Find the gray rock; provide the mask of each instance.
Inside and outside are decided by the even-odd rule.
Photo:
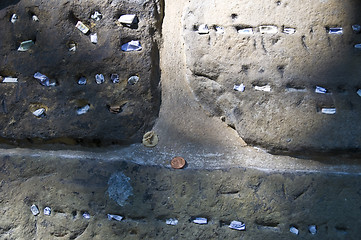
[[[125,205],[127,200],[129,196],[133,195],[133,189],[130,183],[130,178],[126,176],[121,172],[117,172],[117,173],[112,174],[108,181],[108,187],[107,191],[110,198],[117,202],[118,205],[123,206]]]

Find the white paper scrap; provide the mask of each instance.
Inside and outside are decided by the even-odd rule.
[[[12,24],[13,23],[14,24],[18,19],[18,18],[17,14],[13,14],[10,20]]]
[[[39,214],[40,212],[38,208],[35,204],[33,204],[30,209],[33,215],[35,216]]]
[[[316,225],[312,225],[308,226],[308,229],[311,234],[314,235],[318,232],[317,231]]]
[[[322,108],[321,111],[323,114],[327,114],[331,115],[336,114],[336,108]]]
[[[361,98],[361,90],[360,88],[357,92],[357,93]]]
[[[340,27],[336,27],[334,28],[329,28],[328,31],[329,34],[334,34],[339,35],[343,34],[343,29]]]
[[[101,84],[104,83],[105,79],[103,74],[96,74],[95,79],[95,80],[97,84]]]
[[[198,31],[199,34],[208,34],[209,32],[208,26],[205,24],[203,24],[199,26]]]
[[[200,224],[207,224],[207,219],[206,218],[202,218],[198,217],[194,219],[193,222],[193,223]]]
[[[307,89],[303,88],[295,88],[290,87],[286,88],[286,91],[289,92],[307,92]]]
[[[121,221],[123,218],[123,217],[119,215],[107,214],[108,220],[112,220],[113,219],[117,221]]]
[[[44,210],[44,215],[48,215],[48,217],[51,213],[51,208],[49,207],[45,207]]]
[[[92,43],[96,44],[98,40],[97,35],[97,33],[92,34],[90,35],[90,39]]]
[[[322,94],[327,93],[327,89],[324,88],[319,86],[316,86],[315,92],[317,93],[321,93]]]
[[[217,34],[223,34],[225,32],[223,27],[217,26],[215,28]]]
[[[265,34],[275,34],[279,31],[278,30],[277,26],[261,26],[259,27],[260,33]]]
[[[33,14],[32,19],[34,22],[38,22],[39,20],[39,19],[35,14],[34,16]]]
[[[91,18],[96,21],[97,21],[101,20],[102,16],[102,14],[100,12],[96,11],[95,10],[94,14],[91,15]]]
[[[30,40],[26,40],[28,41],[21,42],[20,47],[19,45],[18,51],[23,52],[24,52],[30,49],[32,45],[33,46],[35,44],[34,41]]]
[[[244,92],[245,88],[244,84],[239,84],[241,85],[234,85],[233,89],[236,91]]]
[[[297,235],[299,234],[299,230],[295,227],[293,226],[291,227],[290,228],[290,232]]]
[[[229,228],[241,231],[246,230],[246,226],[245,223],[238,221],[232,221],[229,226]]]
[[[89,31],[89,28],[80,21],[78,21],[75,27],[79,29],[79,30],[85,34]]]
[[[120,16],[121,17],[117,20],[121,23],[131,25],[134,21],[136,17],[136,15],[132,14],[128,14],[124,15]]]
[[[77,115],[81,115],[84,114],[89,111],[90,107],[90,105],[87,105],[81,108],[77,109]]]
[[[237,32],[240,34],[253,34],[253,29],[251,28],[242,28],[244,29],[239,29]]]
[[[121,50],[127,52],[135,51],[139,51],[143,49],[142,48],[140,42],[136,40],[133,40],[129,42],[124,44],[121,46]]]
[[[45,109],[43,108],[42,108],[35,110],[33,113],[33,115],[37,116],[35,117],[40,117],[45,111]]]
[[[7,77],[6,76],[2,82],[5,83],[17,83],[18,82],[18,78]]]
[[[264,85],[266,86],[257,86],[253,87],[256,89],[254,90],[269,92],[271,91],[271,87],[268,85]]]
[[[284,28],[283,33],[288,34],[294,34],[296,31],[296,29],[292,28]]]
[[[178,220],[177,219],[169,218],[171,219],[167,219],[166,222],[167,225],[173,225],[174,226],[178,224]]]
[[[359,33],[361,30],[361,26],[358,24],[354,24],[356,25],[352,25],[352,28],[355,33]]]

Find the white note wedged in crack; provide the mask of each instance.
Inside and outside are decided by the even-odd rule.
[[[331,115],[336,114],[336,108],[322,108],[321,111],[324,115],[325,114]]]
[[[259,29],[260,33],[265,34],[275,34],[279,31],[278,30],[277,26],[260,26]]]
[[[290,232],[296,235],[300,234],[299,233],[299,231],[296,227],[292,226],[290,228]]]
[[[208,24],[203,24],[199,26],[198,31],[199,34],[208,34],[209,33],[209,29],[207,25]]]
[[[234,229],[237,230],[242,231],[246,230],[246,226],[245,223],[238,221],[232,221],[229,226],[230,229]]]
[[[167,225],[171,225],[174,226],[178,224],[178,220],[173,218],[169,218],[171,219],[166,219],[166,223]]]
[[[204,218],[198,217],[194,219],[193,222],[193,223],[200,224],[207,224],[208,220],[207,222],[207,218]]]

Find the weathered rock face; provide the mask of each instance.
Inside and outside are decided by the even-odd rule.
[[[248,143],[260,145],[272,150],[291,150],[314,149],[320,151],[342,149],[359,149],[361,145],[361,127],[358,123],[361,115],[361,99],[356,93],[361,85],[361,52],[353,46],[361,42],[361,35],[353,31],[352,25],[361,24],[360,1],[336,1],[332,0],[318,1],[227,1],[209,0],[201,3],[192,1],[184,8],[183,18],[185,50],[188,72],[188,80],[195,96],[209,112],[216,116],[224,115],[227,123],[236,129],[240,136]],[[274,26],[277,32],[265,33],[260,31],[260,26]],[[336,108],[336,114],[330,115],[321,113],[323,108]],[[327,94],[315,93],[315,86],[321,86],[327,89]],[[342,34],[329,34],[329,30],[336,27],[342,27]],[[245,84],[245,92],[233,90],[234,85]],[[201,34],[202,24],[207,24],[210,33]],[[260,91],[255,88],[270,85],[270,92]]]
[[[154,0],[112,1],[58,1],[54,3],[26,0],[2,1],[0,5],[0,24],[3,34],[1,43],[0,75],[18,77],[19,83],[2,83],[0,91],[1,109],[0,127],[2,139],[18,142],[52,142],[61,141],[69,143],[87,142],[106,143],[126,143],[140,141],[142,134],[153,126],[160,108],[160,81],[159,48],[163,53],[162,76],[165,91],[163,109],[169,119],[158,127],[166,136],[171,128],[179,128],[182,133],[196,131],[191,122],[205,122],[192,113],[180,128],[171,116],[186,112],[187,103],[179,104],[179,100],[187,98],[188,86],[183,85],[185,80],[197,101],[213,116],[223,116],[224,121],[238,132],[239,136],[249,144],[259,145],[274,151],[296,151],[307,150],[324,151],[361,149],[361,126],[357,124],[361,111],[360,98],[356,93],[361,86],[360,75],[361,51],[354,46],[361,43],[361,34],[351,28],[356,24],[361,24],[360,2],[351,0],[342,3],[335,0],[290,2],[286,1],[229,1],[207,0],[201,3],[192,1],[173,3]],[[182,17],[175,16],[168,26],[163,25],[163,4],[182,12]],[[37,72],[41,72],[57,82],[57,87],[44,87],[32,76]],[[139,23],[129,27],[120,24],[117,20],[122,14],[137,14]],[[120,46],[132,40],[140,40],[142,51],[124,52]],[[36,43],[26,52],[17,52],[21,41],[32,40]],[[80,20],[91,29],[85,35],[74,26]],[[105,83],[96,85],[95,74],[104,73]],[[89,112],[78,116],[76,110],[86,105],[90,106]],[[40,108],[45,108],[45,116],[36,117],[31,113]],[[131,76],[139,76],[140,80],[133,86],[126,80]],[[115,84],[110,81],[111,74],[119,74],[120,83]],[[92,20],[91,15],[96,11],[103,13],[99,21]],[[325,94],[315,93],[316,85],[328,89]],[[89,36],[97,32],[98,44],[91,43]],[[87,78],[87,85],[78,85],[77,81],[83,76]],[[234,91],[234,85],[245,85],[245,91]],[[15,23],[9,22],[14,12],[19,16]],[[69,51],[69,43],[75,43],[77,51]],[[324,114],[323,109],[331,109],[336,114]],[[32,20],[33,14],[39,18],[38,22]],[[210,131],[206,126],[198,132]],[[202,33],[203,24],[209,28]],[[165,40],[172,44],[159,44]],[[161,36],[161,31],[166,31],[166,36]]]
[[[1,156],[0,189],[1,214],[0,219],[0,239],[160,239],[297,239],[358,239],[360,234],[359,203],[361,180],[359,176],[347,175],[339,176],[331,174],[267,173],[249,169],[215,170],[211,172],[206,170],[195,170],[176,171],[162,167],[141,166],[119,161],[97,161],[99,160],[41,158]],[[114,171],[121,171],[128,179],[133,188],[133,194],[127,200],[124,206],[120,206],[113,199],[109,198],[108,189],[109,180]],[[247,231],[234,231],[227,226],[234,220],[245,222]],[[191,222],[192,217],[206,217],[210,223],[201,226]],[[120,222],[107,220],[107,214],[121,215],[125,218]],[[177,226],[170,226],[165,223],[168,218],[176,218],[179,222]],[[35,203],[41,212],[35,217],[29,209]],[[308,230],[308,225],[317,225],[317,233],[314,237]],[[300,232],[295,238],[289,230],[291,226],[296,226]],[[50,216],[44,215],[43,211],[48,205],[53,210]],[[82,217],[84,212],[90,213],[90,220]]]
[[[18,77],[18,83],[1,83],[0,93],[2,105],[0,122],[1,136],[4,140],[15,140],[20,143],[26,138],[32,142],[36,139],[48,140],[56,139],[70,143],[74,142],[121,143],[139,141],[144,132],[152,126],[158,114],[160,103],[159,81],[160,77],[158,46],[160,34],[160,5],[154,1],[38,1],[24,0],[22,1],[5,1],[0,4],[0,26],[2,34],[0,45],[0,76]],[[49,87],[43,86],[32,76],[37,72],[44,74],[57,82],[57,86]],[[124,26],[117,21],[120,16],[126,14],[136,14],[139,22],[131,27]],[[142,51],[124,52],[120,46],[132,40],[139,40],[142,47]],[[21,41],[32,40],[36,43],[27,52],[17,52]],[[75,27],[77,21],[81,21],[91,29],[85,35]],[[45,116],[36,117],[31,113],[40,107],[45,109]],[[89,112],[77,116],[77,109],[90,104]],[[99,85],[95,82],[95,74],[104,74],[105,82]],[[92,20],[91,15],[97,10],[103,15],[99,21]],[[139,81],[133,85],[127,82],[129,76],[139,76]],[[118,74],[120,82],[115,84],[110,80],[111,74]],[[98,40],[97,44],[91,43],[90,36],[97,32]],[[78,79],[83,76],[87,79],[86,85],[78,85]],[[69,43],[76,43],[76,52],[69,51]],[[18,14],[18,20],[14,23],[9,22],[13,14]],[[110,112],[109,107],[120,107],[119,113]],[[37,16],[40,21],[33,21],[33,15]]]

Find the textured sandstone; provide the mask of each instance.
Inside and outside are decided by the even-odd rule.
[[[187,69],[187,78],[195,96],[202,104],[205,109],[215,116],[225,116],[226,122],[235,129],[247,143],[260,145],[272,150],[293,150],[312,149],[317,151],[359,149],[361,145],[361,128],[358,122],[361,115],[361,99],[356,93],[360,86],[361,72],[361,52],[355,49],[354,45],[361,41],[361,36],[353,32],[352,25],[361,22],[361,18],[358,12],[361,4],[357,1],[265,1],[229,1],[225,5],[224,1],[210,0],[202,3],[191,1],[185,5],[182,17],[183,31]],[[269,34],[260,32],[260,26],[277,26],[278,32]],[[343,27],[343,34],[328,34],[327,30],[333,27]],[[316,85],[325,87],[330,92],[326,94],[318,94],[314,92]],[[326,115],[321,113],[322,108],[336,108],[336,115]],[[198,29],[203,24],[208,24],[209,34],[199,34]],[[233,85],[245,84],[245,92],[233,91]],[[257,91],[254,87],[260,87],[267,85],[271,86],[271,92]],[[246,28],[253,28],[253,34],[242,34],[237,31]],[[296,29],[292,35],[283,32],[286,27]],[[216,31],[217,27],[225,29],[223,34]]]
[[[26,143],[26,139],[32,143],[50,140],[70,143],[93,142],[99,144],[139,142],[144,132],[152,127],[158,114],[160,104],[158,43],[160,34],[159,5],[152,1],[32,1],[24,0],[22,1],[6,1],[0,5],[0,23],[2,38],[0,44],[0,76],[17,76],[19,84],[1,83],[1,111],[0,126],[2,139],[11,142]],[[131,28],[124,26],[117,22],[118,16],[129,13],[136,14],[139,19],[138,25]],[[56,87],[43,87],[33,76],[37,71],[58,82]],[[121,45],[132,40],[139,40],[143,50],[134,52],[121,52]],[[18,52],[17,49],[21,41],[34,40],[35,44],[27,52]],[[38,106],[46,108],[45,116],[41,118],[34,117],[31,111]],[[74,27],[78,21],[82,21],[90,30],[86,35]],[[91,106],[88,112],[78,116],[75,110],[88,104]],[[139,82],[133,86],[127,83],[128,78],[134,75],[140,76]],[[121,105],[120,113],[115,114],[108,111],[111,105]],[[102,12],[102,19],[98,21],[91,20],[91,15],[96,11]],[[104,74],[105,82],[98,85],[95,81],[95,74]],[[113,84],[110,79],[111,74],[119,74],[120,83]],[[87,85],[77,85],[78,79],[83,76],[87,78]],[[96,44],[92,43],[90,37],[92,33],[97,33],[98,40]],[[9,21],[13,13],[18,14],[18,19],[14,24]],[[68,51],[70,43],[76,43],[76,52]],[[31,20],[34,14],[39,18],[38,22]]]

